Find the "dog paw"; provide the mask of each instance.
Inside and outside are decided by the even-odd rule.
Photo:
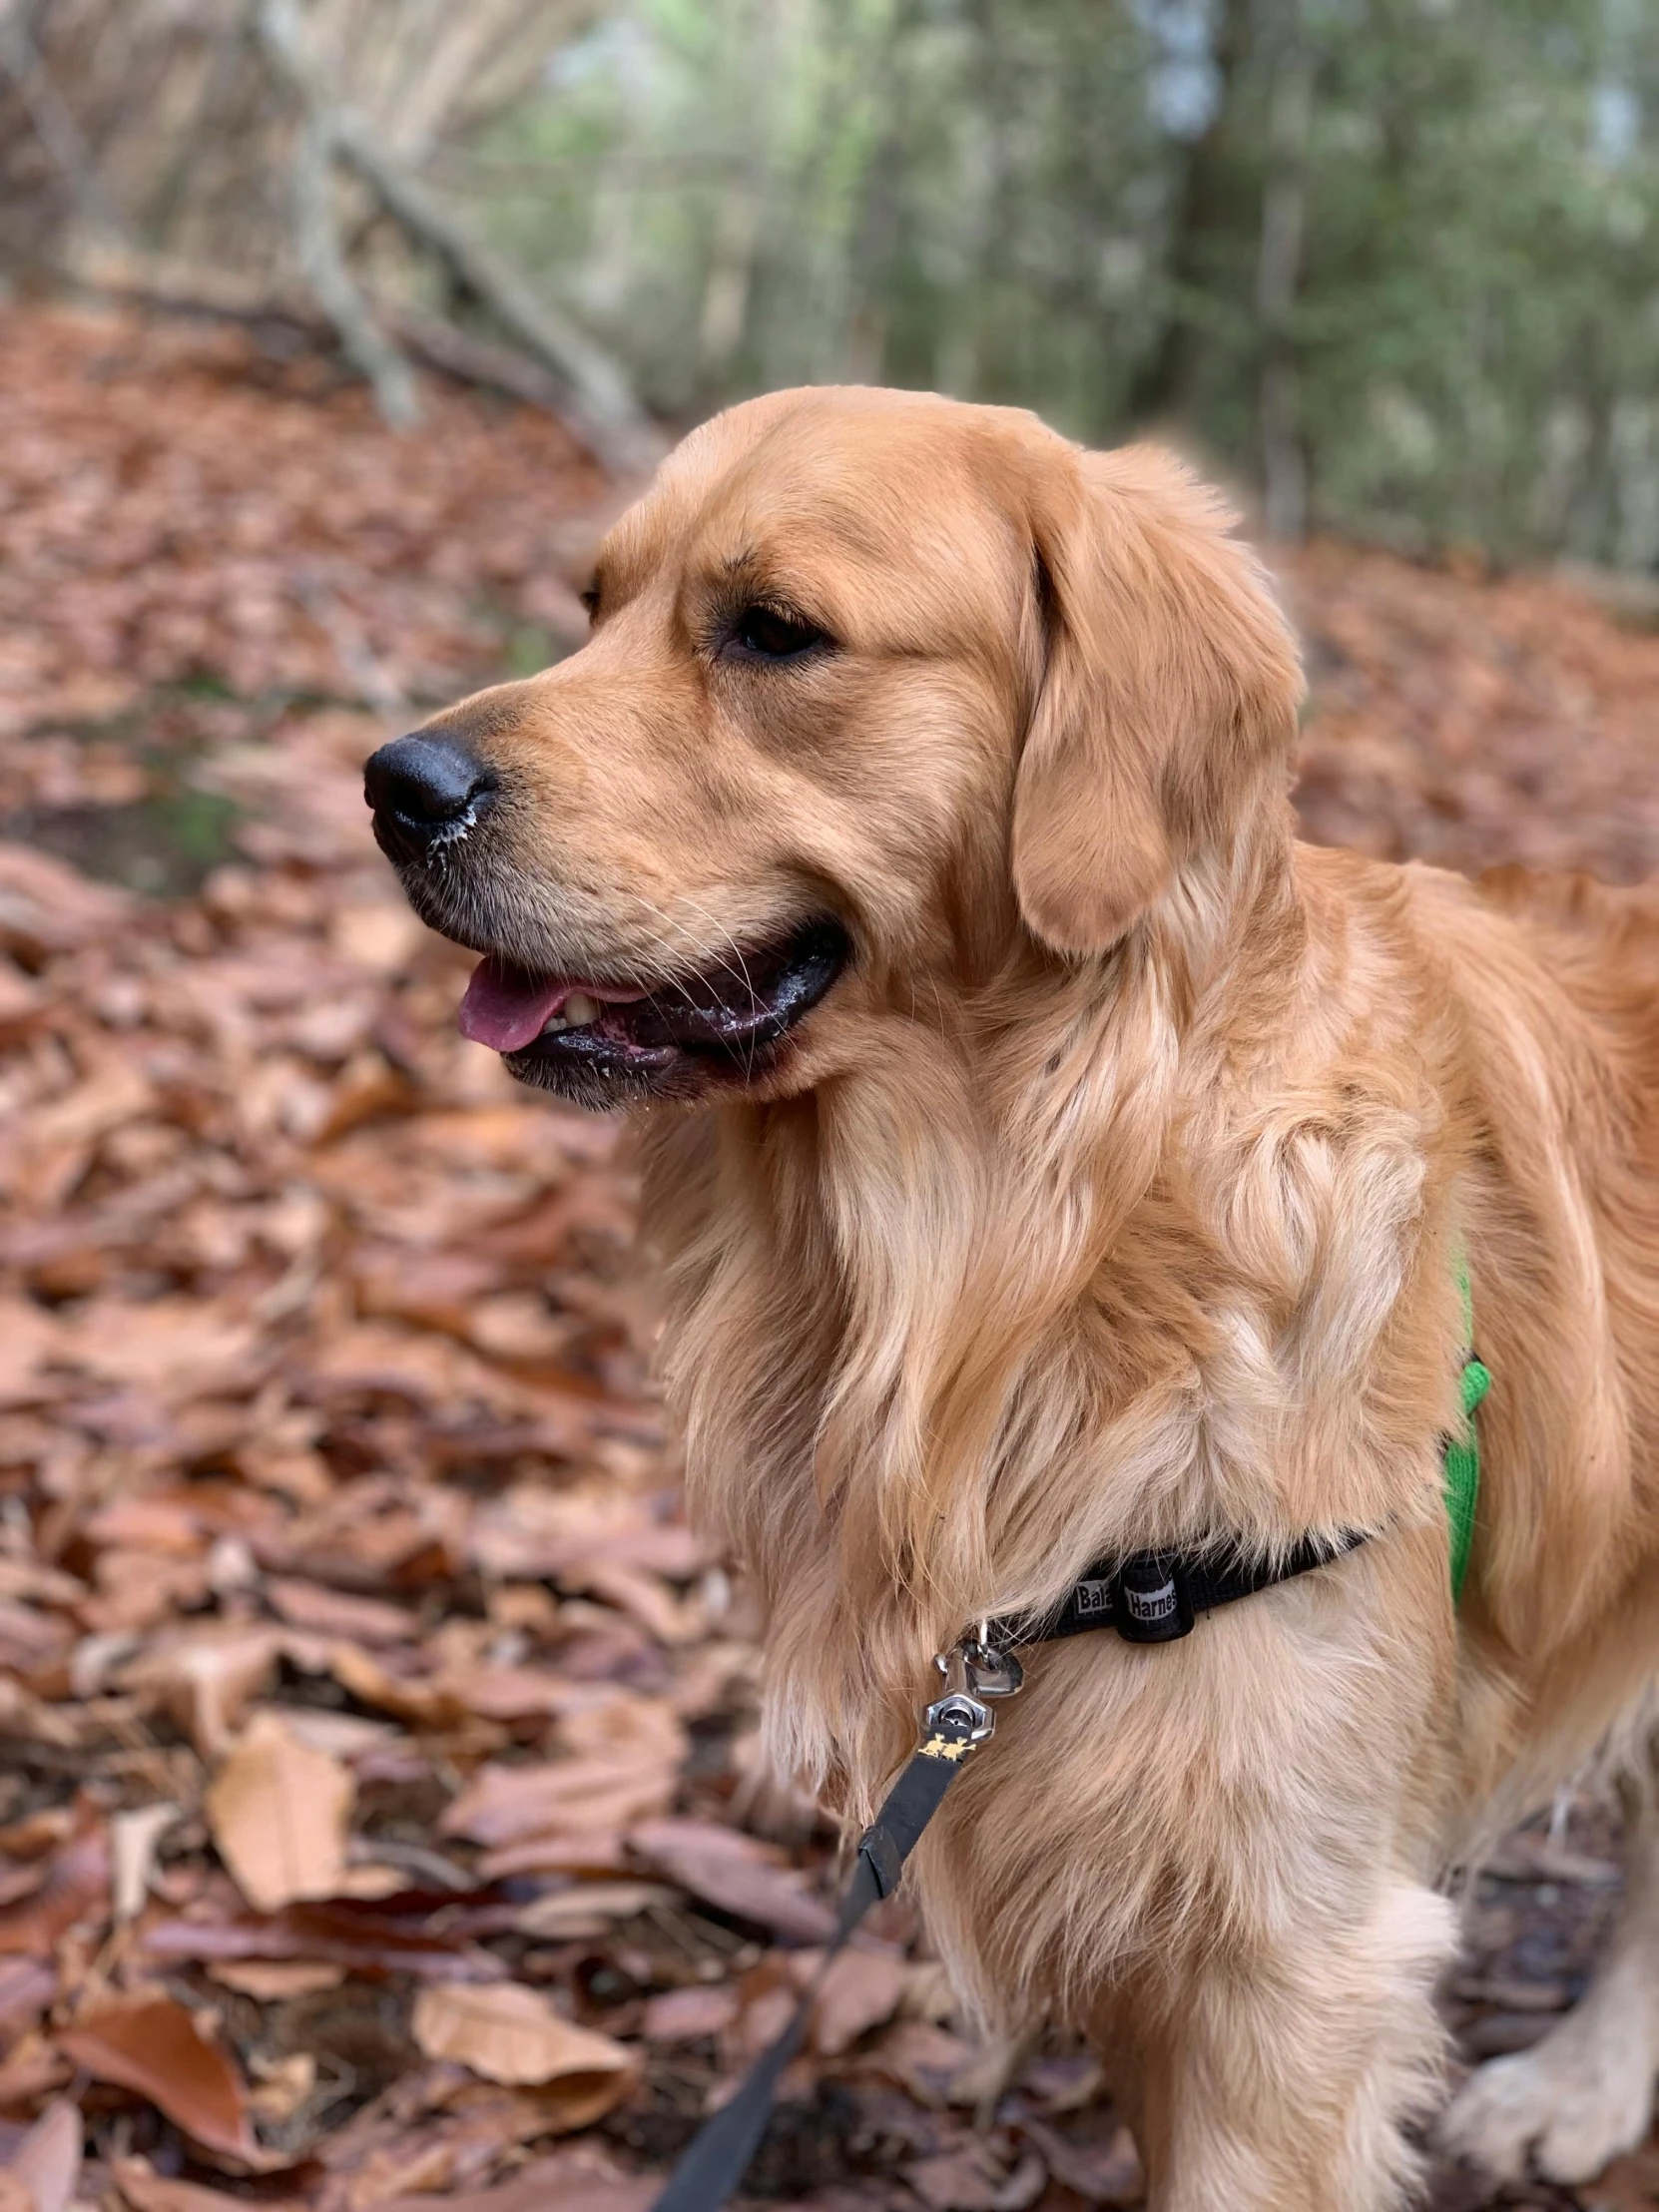
[[[1479,2069],[1453,2099],[1437,2130],[1442,2148],[1507,2183],[1526,2177],[1529,2166],[1545,2179],[1567,2186],[1588,2181],[1645,2137],[1653,2105],[1654,2055],[1645,2036],[1613,2020],[1574,2014],[1531,2050],[1491,2061]]]

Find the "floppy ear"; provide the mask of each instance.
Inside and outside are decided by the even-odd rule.
[[[1251,552],[1226,534],[1234,519],[1220,501],[1169,455],[1142,446],[1104,455],[1062,448],[1040,472],[1031,523],[1046,621],[1046,666],[1018,769],[1013,801],[1012,873],[1018,903],[1029,929],[1059,952],[1084,955],[1114,944],[1169,884],[1179,862],[1195,850],[1224,841],[1290,760],[1303,685],[1294,642]]]

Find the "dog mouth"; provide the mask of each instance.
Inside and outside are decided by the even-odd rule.
[[[628,1091],[670,1096],[699,1093],[711,1079],[751,1083],[768,1070],[783,1039],[829,990],[850,957],[850,940],[839,922],[818,918],[765,946],[735,952],[709,967],[655,986],[532,972],[494,954],[482,960],[470,980],[457,1017],[463,1034],[502,1054],[516,1077],[590,1101],[607,1100]]]

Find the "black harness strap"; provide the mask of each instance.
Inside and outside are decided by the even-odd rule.
[[[1305,1538],[1281,1557],[1252,1562],[1240,1558],[1237,1547],[1184,1554],[1167,1551],[1145,1551],[1102,1561],[1088,1567],[1059,1606],[1047,1615],[1005,1618],[991,1622],[983,1640],[999,1649],[1056,1640],[1107,1627],[1129,1642],[1147,1644],[1176,1641],[1190,1632],[1198,1615],[1235,1602],[1329,1563],[1367,1540],[1367,1531],[1349,1530],[1327,1538]]]
[[[1367,1539],[1355,1530],[1329,1540],[1307,1539],[1274,1563],[1244,1563],[1235,1551],[1187,1554],[1144,1552],[1099,1563],[1080,1577],[1063,1603],[1047,1616],[993,1620],[935,1662],[951,1681],[949,1689],[923,1716],[923,1737],[860,1841],[852,1875],[839,1905],[836,1926],[817,1973],[783,2033],[757,2060],[735,2095],[699,2130],[650,2212],[719,2212],[739,2184],[766,2130],[779,2081],[800,2048],[826,1972],[869,1910],[895,1888],[904,1864],[965,1761],[992,1732],[993,1716],[982,1700],[1016,1694],[1023,1678],[1013,1648],[1109,1627],[1130,1643],[1171,1642],[1191,1632],[1196,1616],[1332,1562]]]

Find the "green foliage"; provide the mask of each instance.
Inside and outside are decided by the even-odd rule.
[[[1659,159],[1649,119],[1659,101],[1659,0],[630,0],[559,58],[544,90],[451,175],[504,244],[620,348],[658,408],[685,419],[750,390],[804,380],[883,380],[1026,404],[1091,440],[1172,424],[1268,494],[1270,517],[1388,534],[1409,544],[1478,539],[1506,554],[1560,550],[1647,567],[1659,560]]]

